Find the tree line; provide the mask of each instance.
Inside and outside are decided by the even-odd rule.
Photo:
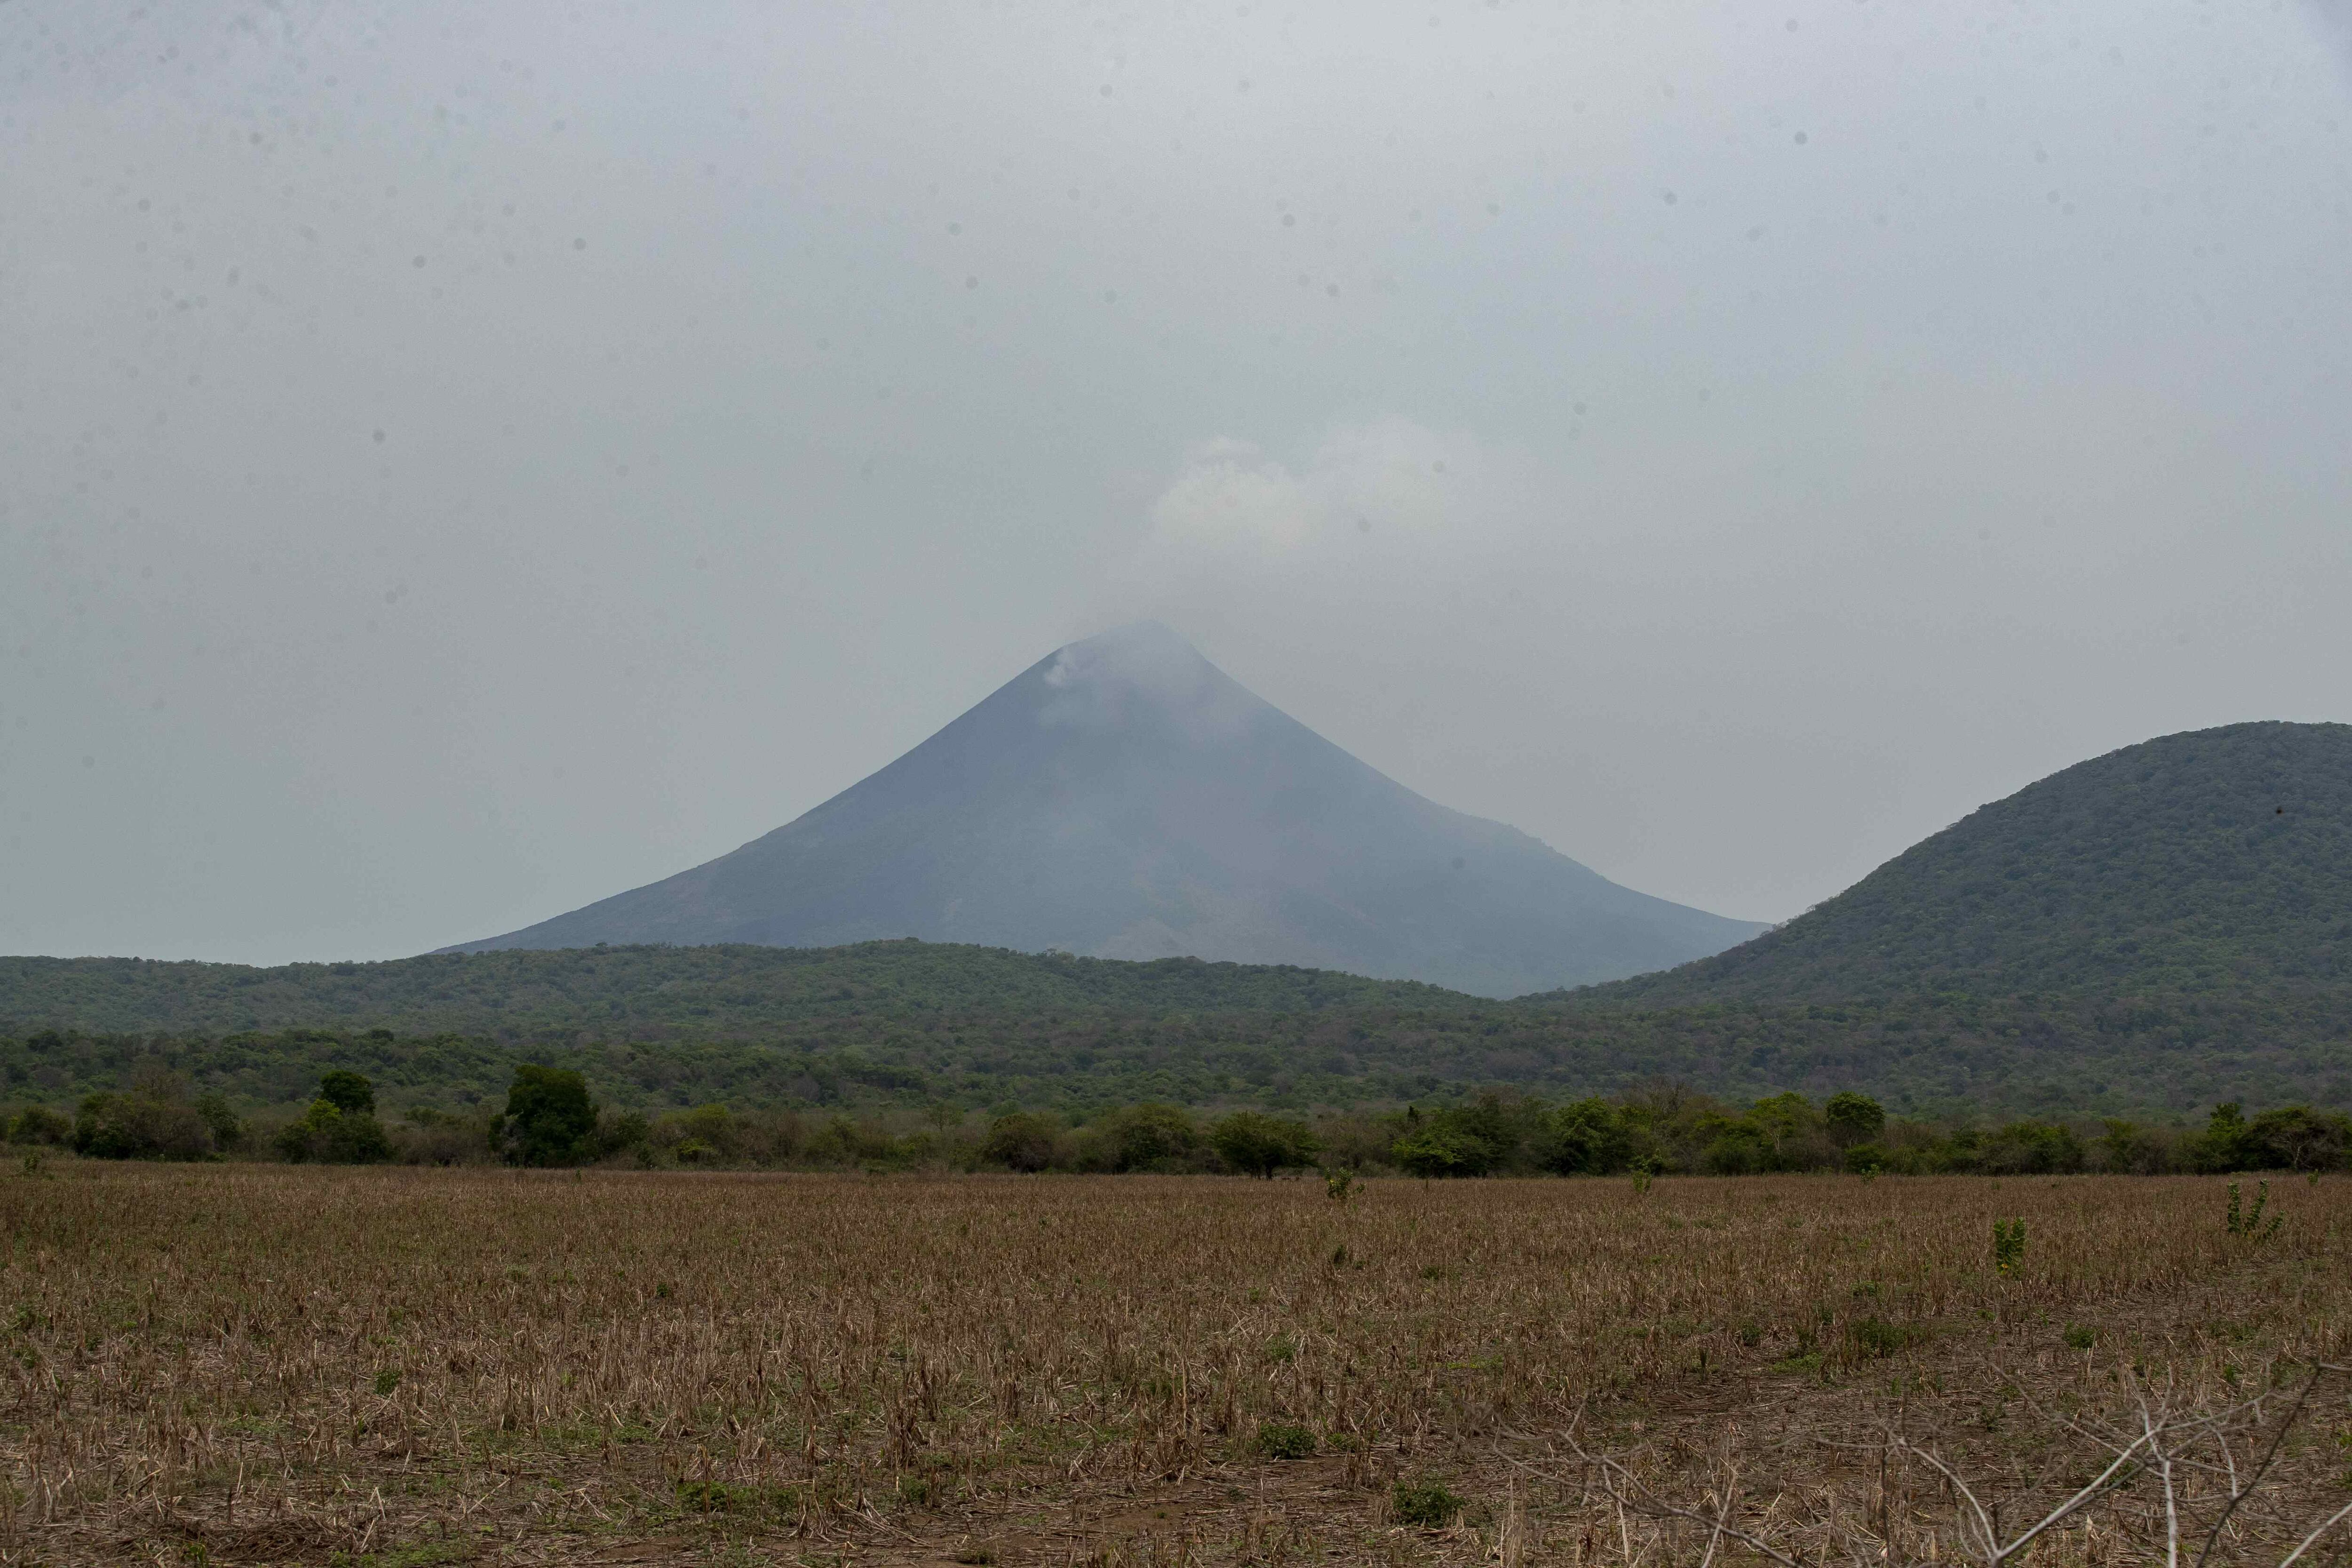
[[[67,1147],[91,1159],[275,1159],[290,1163],[572,1165],[608,1163],[642,1167],[1233,1173],[1267,1178],[1287,1170],[1399,1173],[1428,1179],[1546,1174],[1843,1173],[2008,1174],[2339,1170],[2352,1167],[2352,1117],[2296,1103],[2248,1115],[2238,1102],[2217,1105],[2198,1129],[2127,1121],[1925,1120],[1891,1116],[1876,1100],[1849,1089],[1817,1103],[1791,1091],[1736,1106],[1675,1083],[1616,1095],[1559,1100],[1493,1089],[1462,1104],[1296,1115],[1146,1102],[1070,1115],[1010,1105],[978,1113],[943,1103],[865,1115],[709,1105],[657,1114],[599,1104],[582,1072],[532,1062],[515,1068],[502,1103],[455,1111],[418,1102],[387,1121],[369,1077],[345,1068],[324,1072],[309,1104],[295,1115],[242,1115],[219,1093],[198,1093],[165,1063],[147,1061],[122,1089],[88,1094],[70,1115],[37,1104],[0,1113],[0,1128],[18,1145]]]

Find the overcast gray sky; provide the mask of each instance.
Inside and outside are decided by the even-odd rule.
[[[520,925],[728,851],[881,766],[1064,640],[1155,615],[1274,703],[1438,802],[1512,823],[1630,886],[1738,917],[1786,918],[1985,801],[2117,744],[2237,719],[2352,717],[2352,51],[2340,13],[2308,0],[1349,4],[817,5],[0,0],[0,951],[276,960],[394,955]]]

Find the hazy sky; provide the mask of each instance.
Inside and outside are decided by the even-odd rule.
[[[882,765],[1064,640],[1154,615],[1271,701],[1434,800],[1514,824],[1630,886],[1738,917],[1785,918],[1976,806],[2066,763],[2158,733],[2252,718],[2352,720],[2352,30],[2313,1],[1341,4],[799,5],[0,0],[0,951],[248,959],[393,955],[516,927],[731,849]]]

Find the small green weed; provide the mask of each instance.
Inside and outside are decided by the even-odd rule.
[[[1334,1202],[1346,1203],[1355,1195],[1358,1184],[1354,1173],[1345,1168],[1335,1168],[1326,1171],[1327,1196]]]
[[[1267,1424],[1258,1427],[1255,1437],[1255,1448],[1265,1458],[1279,1460],[1296,1460],[1312,1457],[1317,1446],[1317,1440],[1313,1433],[1306,1427],[1293,1425]]]
[[[2021,1267],[2026,1245],[2026,1229],[2021,1216],[2007,1222],[1996,1220],[1993,1225],[1993,1252],[1997,1274],[2004,1276],[2013,1275]]]
[[[1926,1342],[1933,1336],[1931,1331],[1922,1324],[1893,1322],[1874,1316],[1854,1321],[1848,1332],[1855,1344],[1865,1355],[1881,1359]]]
[[[2096,1331],[2088,1326],[2070,1323],[2064,1331],[2063,1341],[2069,1348],[2079,1351],[2087,1351],[2095,1344],[2097,1338]]]
[[[1423,1528],[1442,1528],[1459,1516],[1465,1505],[1465,1500],[1435,1480],[1399,1481],[1395,1484],[1391,1496],[1391,1514],[1397,1523]]]
[[[476,1551],[475,1543],[462,1541],[439,1541],[361,1555],[333,1552],[328,1559],[329,1568],[439,1568],[443,1565],[472,1561]]]
[[[682,1506],[701,1512],[724,1512],[746,1510],[756,1507],[761,1500],[754,1488],[731,1486],[713,1480],[678,1481],[676,1493]]]
[[[2257,1195],[2250,1210],[2242,1208],[2241,1184],[2234,1182],[2228,1186],[2228,1202],[2225,1223],[2229,1234],[2253,1243],[2266,1242],[2275,1237],[2283,1222],[2283,1215],[2271,1214],[2265,1225],[2264,1215],[2268,1205],[2267,1181],[2258,1184]]]
[[[376,1373],[373,1381],[374,1392],[380,1397],[388,1397],[395,1392],[402,1380],[402,1373],[395,1369],[383,1369]]]

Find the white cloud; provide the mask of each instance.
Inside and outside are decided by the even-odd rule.
[[[1383,558],[1474,555],[1516,531],[1524,514],[1503,461],[1473,436],[1434,431],[1402,417],[1334,426],[1297,469],[1250,442],[1222,437],[1199,444],[1150,509],[1150,533],[1141,566],[1156,581],[1189,569],[1321,567],[1373,554]]]

